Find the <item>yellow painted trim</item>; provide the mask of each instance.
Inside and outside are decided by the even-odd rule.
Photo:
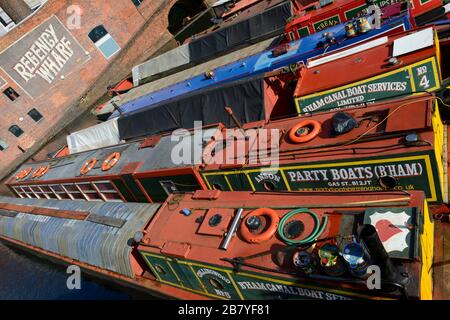
[[[245,299],[239,288],[236,283],[234,279],[231,271],[228,271],[224,270],[227,274],[231,281],[233,286],[238,294],[241,300],[245,300]]]
[[[234,191],[232,185],[231,185],[227,176],[224,176],[224,178],[230,190],[230,191]]]
[[[435,187],[434,177],[431,165],[430,156],[428,155],[418,155],[420,156],[401,157],[381,159],[377,159],[362,161],[353,161],[338,163],[327,163],[319,164],[301,165],[281,167],[279,168],[279,172],[283,172],[287,170],[327,168],[331,166],[335,167],[339,167],[355,165],[374,164],[392,162],[398,161],[401,162],[419,160],[424,160],[426,165],[426,170],[431,194],[431,198],[428,198],[429,201],[437,201],[437,195]],[[246,174],[248,178],[250,173],[270,171],[273,171],[273,168],[259,168],[255,169],[242,170],[241,173]],[[237,174],[235,171],[225,172],[216,171],[217,172],[204,173],[203,176],[212,176],[233,174]],[[252,182],[252,189],[255,190],[253,184]]]
[[[355,293],[348,291],[341,290],[329,288],[325,288],[303,284],[300,286],[296,282],[257,275],[244,272],[239,272],[238,275],[263,280],[270,282],[303,288],[311,289],[338,294],[345,296],[359,297],[362,298],[378,300],[396,300],[392,298],[381,297],[377,296],[370,296],[362,294]],[[206,268],[222,272],[226,274],[229,278],[239,297],[244,301],[245,299],[235,280],[233,276],[233,272],[227,269],[213,266],[206,264],[199,263],[195,262],[188,262],[181,259],[178,263],[190,266],[192,271],[196,274],[192,267],[192,266],[196,266],[202,268]],[[225,300],[229,300],[229,299],[206,292],[202,292],[197,290],[185,287],[163,280],[161,282],[196,293]],[[141,251],[142,254],[147,255],[166,260],[171,260],[166,257],[159,255],[151,253],[143,252]]]
[[[298,287],[299,288],[304,288],[323,291],[328,292],[334,293],[346,296],[351,296],[364,298],[368,299],[387,300],[396,300],[391,298],[377,297],[369,296],[341,290],[326,288],[317,287],[309,285],[305,285],[299,286],[297,282],[276,279],[259,275],[250,274],[245,272],[239,272],[239,275],[257,279],[280,284]]]
[[[202,287],[204,292],[207,293],[207,290],[203,283],[200,279],[197,274],[193,268],[191,264],[187,263],[186,263],[190,269],[191,271],[192,272],[199,283],[201,287]]]
[[[226,298],[209,293],[206,290],[205,292],[193,289],[174,283],[162,279],[158,279],[159,282],[179,288],[185,290],[196,293],[201,295],[205,295],[210,297],[217,298],[223,300],[230,300]],[[172,259],[161,255],[140,251],[141,255],[148,256],[161,259],[170,262]],[[177,262],[183,264],[190,266],[186,261],[181,261]],[[168,263],[172,270],[173,272],[173,268],[170,265],[170,263]],[[200,282],[203,288],[204,287],[201,281]],[[219,271],[221,271],[220,268]],[[196,276],[195,272],[194,273]],[[178,280],[178,275],[177,278]]]
[[[422,263],[421,265],[420,284],[420,300],[432,300],[433,296],[433,271],[432,264],[433,266],[434,244],[434,223],[430,218],[428,205],[426,200],[424,202],[424,211],[422,215],[423,219],[423,232],[420,236],[421,259]]]
[[[247,178],[250,185],[251,185],[252,191],[256,191],[256,189],[253,183],[253,182],[250,177],[248,173],[249,172],[245,172],[245,174]]]
[[[278,171],[280,172],[284,183],[286,188],[288,191],[292,191],[292,190],[285,174],[283,170],[281,169]]]

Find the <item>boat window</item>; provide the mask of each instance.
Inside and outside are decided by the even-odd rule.
[[[20,127],[16,125],[12,125],[9,129],[9,133],[10,131],[14,136],[19,137],[25,132],[20,128]]]
[[[58,199],[58,197],[56,195],[49,186],[45,186],[43,184],[40,188],[47,198],[52,199]]]
[[[32,191],[36,196],[36,197],[40,199],[44,199],[47,198],[44,193],[41,189],[40,186],[30,186],[30,187]]]
[[[123,202],[123,199],[119,192],[114,188],[113,184],[108,181],[101,181],[99,182],[93,183],[93,184],[98,191],[99,193],[105,201],[108,201]]]
[[[0,151],[3,151],[7,149],[8,147],[8,145],[4,140],[0,139]]]
[[[25,195],[29,198],[37,198],[37,197],[31,189],[31,188],[27,186],[23,186],[22,189]]]
[[[7,89],[2,92],[12,101],[15,101],[16,99],[20,97],[20,96],[12,87],[8,87]]]
[[[82,193],[77,187],[76,185],[72,184],[66,184],[62,186],[63,188],[67,193],[70,197],[72,199],[82,200],[86,200],[85,196]]]
[[[13,187],[14,192],[21,198],[26,198],[28,197],[24,191],[23,191],[21,187]]]
[[[132,0],[133,4],[137,7],[141,5],[140,4],[144,1],[142,0]]]
[[[40,121],[43,117],[43,116],[37,109],[33,108],[34,109],[31,109],[28,113],[29,116],[36,122]]]
[[[108,32],[103,25],[99,25],[93,29],[88,35],[90,39],[94,42],[95,46],[101,51],[104,56],[108,59],[111,57],[121,49],[117,42],[116,42]]]
[[[52,185],[48,187],[54,192],[58,199],[71,199],[71,198],[67,192],[66,192],[62,186],[58,185]]]

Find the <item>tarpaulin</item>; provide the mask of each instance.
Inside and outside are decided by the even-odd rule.
[[[245,45],[249,45],[283,33],[287,19],[291,17],[291,0],[287,1],[275,0],[277,1],[263,2],[259,6],[271,7],[263,12],[264,8],[259,9],[263,11],[246,19],[241,18],[247,13],[243,12],[238,17],[233,24],[224,23],[226,26],[199,38],[194,40],[190,43],[181,46],[154,58],[133,68],[133,80],[134,86],[138,86],[152,79],[157,75],[165,75],[182,70],[182,69],[225,54],[234,50],[236,50]]]
[[[67,136],[67,143],[70,153],[71,154],[105,147],[118,144],[120,143],[120,141],[117,118],[115,118],[110,120],[96,125],[73,133]]]
[[[233,127],[237,125],[226,111],[225,107],[230,106],[235,116],[241,124],[257,121],[265,119],[266,115],[264,107],[264,76],[259,76],[254,78],[243,80],[230,84],[217,86],[175,99],[147,107],[120,117],[118,121],[120,139],[126,140],[174,130],[178,128],[194,128],[194,121],[202,121],[202,125],[206,125],[218,123],[222,123],[228,127]]]
[[[231,48],[235,48],[247,43],[258,41],[264,37],[272,37],[284,32],[284,29],[287,21],[292,15],[290,1],[286,1],[259,14],[209,34],[194,41],[189,46],[189,54],[192,64],[215,55],[220,52],[225,52]]]

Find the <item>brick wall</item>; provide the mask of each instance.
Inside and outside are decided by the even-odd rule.
[[[52,15],[56,15],[64,25],[68,18],[67,7],[73,4],[80,5],[82,13],[80,29],[70,31],[86,51],[90,58],[80,70],[72,73],[51,88],[43,88],[43,95],[37,99],[32,99],[0,68],[0,75],[7,83],[1,91],[10,86],[16,90],[21,96],[13,102],[0,92],[0,108],[1,112],[0,131],[0,138],[10,146],[5,150],[0,152],[0,180],[28,158],[69,123],[95,103],[105,92],[106,87],[119,81],[130,74],[132,66],[145,60],[163,47],[167,50],[175,46],[171,34],[167,31],[168,23],[167,14],[176,0],[144,0],[137,9],[131,0],[117,0],[113,1],[97,0],[69,1],[49,0],[41,9],[6,35],[0,38],[0,51],[4,50],[23,35],[38,26]],[[88,32],[101,23],[123,50],[107,61],[88,36]],[[13,124],[19,125],[25,133],[18,138],[14,137],[7,129]],[[36,108],[44,117],[38,122],[34,122],[27,114],[31,108]]]

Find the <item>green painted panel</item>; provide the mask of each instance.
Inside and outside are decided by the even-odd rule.
[[[353,161],[306,163],[293,164],[289,166],[282,166],[277,172],[263,167],[258,169],[240,170],[238,174],[242,177],[247,173],[257,191],[269,191],[265,186],[270,181],[277,190],[288,190],[285,181],[288,185],[291,191],[320,191],[324,192],[343,191],[382,191],[386,190],[380,185],[380,177],[390,176],[396,179],[394,190],[423,190],[430,202],[441,201],[442,197],[438,172],[435,160],[434,153],[426,153],[404,154],[396,158],[381,157],[363,158]],[[234,190],[253,191],[249,185],[243,186],[247,189],[242,189],[243,185],[235,185],[233,179],[229,180]],[[217,172],[217,175],[208,175],[208,181],[216,181],[223,177],[222,172]],[[282,171],[284,175],[287,180],[283,179]]]
[[[224,175],[220,175],[218,174],[216,175],[206,176],[205,178],[209,184],[209,185],[211,189],[216,189],[224,191],[230,191],[230,189],[225,179]]]
[[[429,60],[412,67],[413,79],[411,79],[409,71],[410,67],[405,67],[387,74],[371,78],[367,80],[340,87],[319,93],[297,98],[296,103],[299,114],[309,113],[313,113],[346,107],[363,105],[365,103],[377,101],[395,97],[406,96],[418,91],[431,91],[439,88],[439,83],[438,74],[431,61]]]
[[[288,190],[282,178],[281,172],[279,170],[275,171],[254,172],[248,174],[251,179],[256,190],[257,191],[279,191],[284,190],[282,191]]]
[[[266,278],[262,279],[250,277],[238,273],[232,275],[245,300],[266,299],[270,300],[289,299],[327,300],[352,300],[351,298],[344,295],[331,293],[321,289],[312,289],[299,285],[288,285],[280,283],[275,279]]]
[[[143,256],[149,265],[151,270],[156,273],[159,279],[165,282],[168,282],[175,285],[182,285],[177,276],[173,271],[169,263],[172,259],[167,260],[161,257],[157,257],[144,254]]]
[[[316,21],[313,25],[314,30],[317,32],[321,31],[332,26],[333,26],[337,25],[341,23],[339,16],[340,15],[336,15],[317,22]]]
[[[178,176],[168,176],[149,178],[144,178],[140,179],[141,184],[151,198],[153,202],[162,202],[166,200],[169,194],[175,191],[186,191],[184,192],[194,191],[200,189],[200,187],[196,179],[193,175],[180,175]],[[172,187],[176,190],[168,190],[172,188]],[[163,188],[165,187],[167,191]]]
[[[303,28],[299,28],[297,31],[299,38],[303,38],[304,37],[309,36],[309,31],[308,27],[301,27]]]
[[[193,265],[192,267],[196,273],[197,276],[202,282],[206,289],[208,293],[225,298],[230,299],[236,300],[240,298],[238,294],[233,285],[232,281],[227,273],[220,270],[213,269],[206,266],[201,266]]]

